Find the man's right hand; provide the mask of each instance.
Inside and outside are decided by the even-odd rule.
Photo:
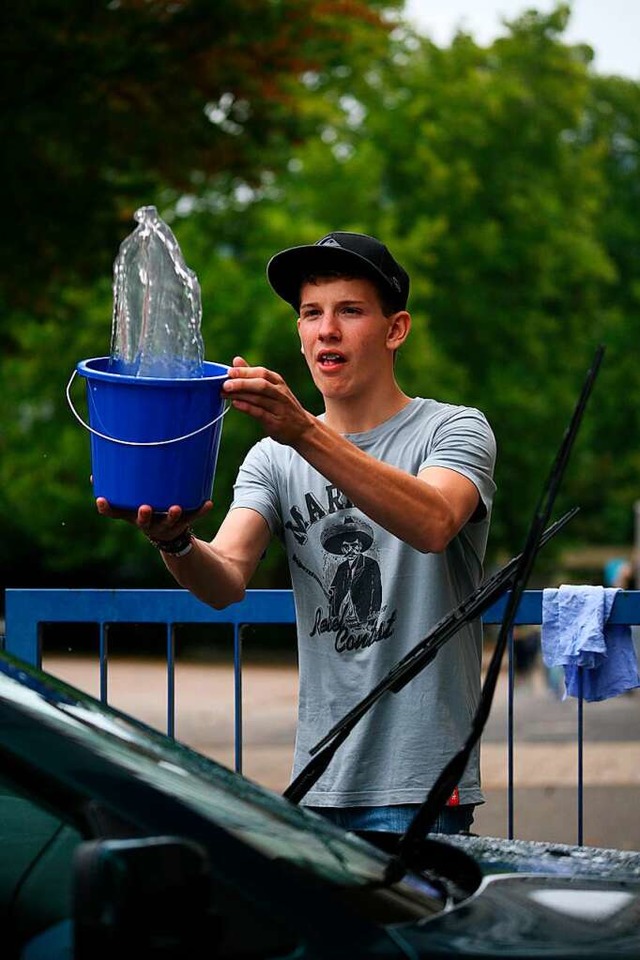
[[[198,510],[185,511],[178,505],[173,505],[165,512],[154,512],[152,507],[146,504],[140,505],[137,511],[120,509],[111,506],[105,498],[99,496],[96,500],[96,507],[99,514],[114,519],[121,519],[138,528],[148,537],[155,540],[173,540],[196,520],[205,515],[211,510],[213,505],[211,500],[206,500]]]
[[[300,439],[316,422],[316,418],[304,409],[281,375],[266,368],[251,366],[240,356],[234,358],[227,377],[222,386],[223,395],[232,405],[236,409],[251,416],[259,422],[264,432],[278,442],[295,448]]]

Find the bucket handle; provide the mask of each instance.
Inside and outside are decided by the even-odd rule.
[[[231,407],[230,403],[225,399],[225,406],[222,412],[211,421],[203,426],[189,433],[182,436],[165,440],[140,442],[136,441],[129,441],[111,437],[96,430],[84,421],[74,406],[71,397],[70,392],[72,384],[78,370],[74,370],[71,375],[66,388],[66,398],[71,411],[80,424],[86,428],[92,434],[105,440],[121,445],[141,447],[166,445],[186,440],[208,429],[221,419],[228,411]]]

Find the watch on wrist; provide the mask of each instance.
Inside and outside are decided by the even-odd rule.
[[[160,540],[150,537],[148,538],[151,544],[163,553],[177,557],[181,557],[186,555],[192,550],[194,537],[193,531],[191,527],[187,528],[171,540]]]

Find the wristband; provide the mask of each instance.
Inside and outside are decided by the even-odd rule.
[[[163,553],[176,557],[181,557],[187,555],[193,548],[193,544],[194,536],[191,527],[187,528],[171,540],[159,540],[149,537],[150,543]]]

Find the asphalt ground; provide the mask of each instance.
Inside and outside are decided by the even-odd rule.
[[[578,842],[578,791],[577,702],[573,699],[559,700],[548,687],[545,672],[538,666],[515,684],[511,716],[514,730],[512,820],[509,824],[508,757],[507,737],[510,713],[505,672],[495,693],[491,716],[483,737],[481,755],[482,781],[487,803],[477,808],[473,831],[481,836],[508,837],[511,829],[513,838],[571,844]],[[583,705],[583,843],[587,846],[640,851],[640,690],[598,703]],[[297,704],[297,674],[294,662],[267,663],[244,662],[242,674],[242,772],[250,779],[281,793],[289,782]],[[232,768],[236,766],[234,739],[234,680],[232,664],[177,658],[175,681],[175,738]],[[108,699],[111,704],[160,730],[167,730],[167,674],[164,660],[110,656],[108,674]],[[100,692],[97,660],[59,653],[44,657],[44,668],[95,696]]]

